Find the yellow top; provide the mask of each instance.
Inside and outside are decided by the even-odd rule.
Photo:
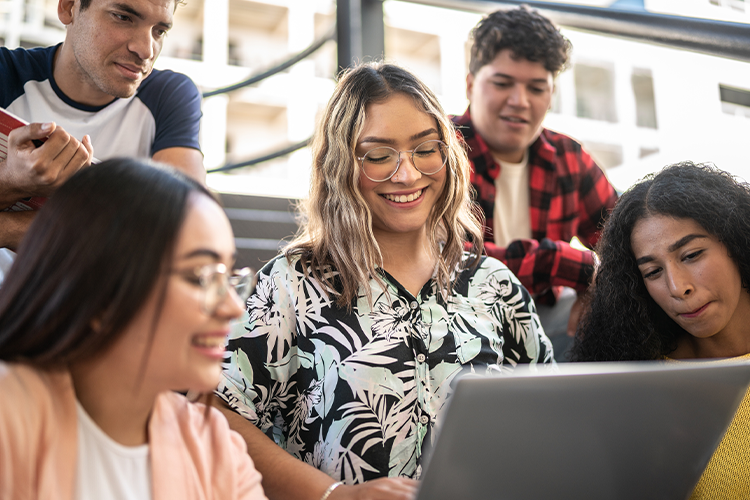
[[[691,500],[705,500],[732,499],[743,500],[750,499],[750,388],[742,401],[720,444],[715,451],[691,496]],[[750,354],[728,359],[724,361],[750,360]]]

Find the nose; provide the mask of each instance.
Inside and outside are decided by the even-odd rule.
[[[227,291],[221,299],[216,310],[216,315],[219,316],[230,319],[235,319],[240,317],[245,311],[245,304],[243,304],[234,287],[229,286]]]
[[[154,56],[156,51],[155,44],[156,43],[153,39],[152,34],[150,29],[146,30],[138,30],[131,38],[128,45],[128,49],[133,53],[137,55],[139,59],[144,61],[151,60]]]
[[[520,84],[513,85],[513,87],[508,98],[508,103],[513,106],[523,108],[528,107],[528,98],[526,90],[524,86]]]
[[[668,288],[671,295],[676,298],[684,298],[690,295],[694,289],[692,283],[691,283],[687,274],[678,268],[673,268],[668,270],[667,270],[665,274]]]
[[[415,182],[420,179],[422,174],[415,167],[410,153],[403,152],[398,154],[400,163],[396,172],[390,179],[392,182],[407,185],[411,185]]]

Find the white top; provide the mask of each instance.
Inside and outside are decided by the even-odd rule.
[[[527,150],[522,161],[518,163],[508,163],[495,158],[501,166],[501,171],[495,181],[496,193],[493,217],[494,223],[494,243],[500,247],[505,247],[511,242],[518,239],[531,239],[531,228],[529,202],[529,181],[528,154]]]
[[[119,444],[106,435],[89,416],[76,399],[78,422],[78,447],[75,500],[152,500],[150,457],[148,444],[132,447]]]

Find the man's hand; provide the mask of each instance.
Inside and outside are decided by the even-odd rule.
[[[416,497],[419,483],[416,480],[404,478],[381,478],[350,486],[342,485],[333,490],[328,499],[331,500],[412,500]]]
[[[9,148],[6,160],[0,163],[0,208],[6,208],[21,199],[34,196],[46,197],[50,195],[71,176],[81,168],[90,165],[93,155],[93,149],[89,136],[85,136],[81,142],[53,123],[33,123],[26,126],[15,129],[9,134],[8,144]],[[38,147],[35,142],[46,138],[46,142]]]

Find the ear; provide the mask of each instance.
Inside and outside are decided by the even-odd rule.
[[[474,75],[470,72],[469,72],[466,77],[466,97],[470,102],[471,100],[471,93],[473,88],[474,80]]]
[[[75,4],[75,0],[58,0],[58,18],[63,24],[67,26],[73,22],[73,12]]]

